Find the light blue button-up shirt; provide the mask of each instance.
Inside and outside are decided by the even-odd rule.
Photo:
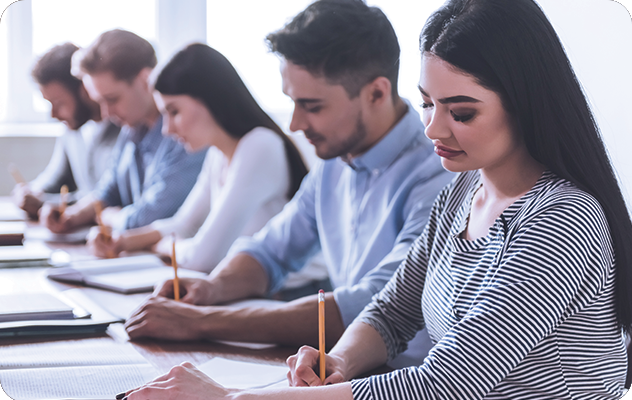
[[[100,180],[94,193],[95,197],[109,206],[121,206],[122,210],[118,214],[113,229],[122,230],[145,226],[156,220],[171,217],[184,201],[196,181],[203,163],[206,151],[200,151],[193,154],[187,154],[183,146],[171,138],[161,135],[162,119],[161,115],[151,128],[143,127],[135,129],[128,127],[122,129],[117,142],[113,150],[111,167]]]
[[[334,295],[345,326],[349,325],[376,293],[381,290],[404,258],[411,244],[421,233],[427,222],[431,207],[438,193],[454,176],[443,168],[431,142],[425,136],[419,114],[408,103],[408,111],[389,133],[365,153],[346,162],[340,158],[319,161],[308,174],[293,199],[260,231],[252,237],[237,239],[229,254],[244,252],[255,258],[266,271],[270,281],[269,292],[275,292],[281,288],[285,277],[289,272],[300,270],[313,255],[322,250],[334,291]]]

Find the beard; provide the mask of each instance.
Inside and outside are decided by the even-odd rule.
[[[92,111],[89,105],[83,100],[79,94],[75,94],[76,107],[73,118],[73,124],[69,127],[73,130],[77,130],[82,126],[88,121],[92,119]]]
[[[363,142],[367,135],[366,127],[362,119],[362,114],[360,113],[357,118],[353,132],[345,138],[340,141],[333,141],[338,138],[328,139],[323,135],[310,129],[304,130],[305,137],[311,141],[314,145],[317,156],[322,159],[326,160],[347,155],[356,151],[359,145]]]

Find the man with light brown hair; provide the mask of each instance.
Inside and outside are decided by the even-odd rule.
[[[74,70],[81,77],[90,97],[100,105],[101,113],[104,118],[109,118],[123,127],[113,153],[112,167],[104,174],[94,191],[80,200],[61,214],[56,207],[45,207],[42,211],[42,220],[51,231],[60,233],[95,222],[94,202],[98,200],[105,209],[102,216],[103,222],[118,231],[144,226],[156,220],[172,216],[182,203],[195,183],[203,162],[205,151],[187,154],[182,146],[170,137],[162,136],[162,118],[156,106],[147,80],[156,63],[155,52],[150,43],[132,32],[117,29],[101,34],[92,45],[73,58]]]

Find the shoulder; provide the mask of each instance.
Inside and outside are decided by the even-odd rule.
[[[284,147],[283,139],[277,133],[266,127],[256,127],[249,132],[240,139],[236,152],[245,153],[252,153],[264,151],[279,150],[283,151]]]
[[[559,213],[563,215],[568,219],[580,219],[584,220],[588,219],[605,221],[605,214],[601,205],[593,196],[579,188],[569,181],[559,177],[550,172],[545,172],[544,176],[535,184],[533,196],[524,207],[528,207],[529,214],[536,215],[542,213]]]

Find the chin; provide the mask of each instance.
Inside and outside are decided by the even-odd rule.
[[[459,163],[448,160],[444,158],[441,158],[441,163],[444,169],[448,171],[456,173],[464,172],[475,169],[477,168],[469,168],[465,165],[463,163]]]

